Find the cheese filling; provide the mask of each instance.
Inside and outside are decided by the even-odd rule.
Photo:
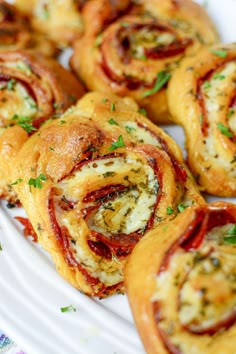
[[[76,172],[71,176],[58,183],[57,188],[57,196],[55,196],[55,207],[56,217],[60,227],[65,226],[69,233],[72,241],[70,245],[76,260],[93,276],[98,278],[107,284],[112,285],[123,280],[123,275],[120,264],[108,259],[104,259],[96,254],[91,252],[87,242],[91,235],[92,230],[100,233],[109,238],[113,235],[128,234],[139,231],[143,233],[154,210],[158,191],[158,183],[153,169],[147,164],[143,158],[137,158],[137,154],[130,153],[126,156],[111,157],[98,159],[89,162],[85,164]],[[74,203],[74,208],[67,210],[63,210],[60,205],[60,200],[63,198]],[[109,192],[109,186],[118,186],[118,188],[113,194]],[[100,190],[106,191],[107,187],[108,192],[100,197]],[[88,210],[88,216],[84,219],[83,210]],[[119,189],[119,186],[124,186],[124,188]],[[95,197],[89,198],[94,193]]]

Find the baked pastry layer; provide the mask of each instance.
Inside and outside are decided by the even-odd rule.
[[[134,98],[140,106],[147,110],[149,118],[159,123],[168,123],[169,119],[165,87],[172,72],[178,65],[183,56],[195,54],[202,46],[212,44],[218,41],[218,36],[211,21],[202,7],[189,0],[173,1],[174,0],[128,1],[93,0],[86,3],[82,11],[85,29],[84,35],[75,44],[71,64],[72,68],[83,81],[89,90],[96,90],[104,92],[112,92],[122,96],[128,95]]]
[[[169,84],[168,95],[170,112],[174,121],[182,125],[185,131],[186,137],[186,147],[188,154],[188,163],[199,184],[206,192],[220,196],[236,196],[236,147],[235,143],[236,125],[236,88],[235,84],[236,76],[236,45],[234,44],[216,46],[202,50],[199,54],[192,58],[186,59],[175,72]]]
[[[51,57],[56,55],[58,51],[52,41],[44,36],[32,30],[28,18],[23,15],[16,7],[4,1],[0,1],[0,34],[1,32],[0,41],[0,51],[11,50],[31,49],[41,53],[44,55]]]
[[[37,133],[30,137],[16,156],[12,179],[15,190],[38,236],[38,240],[52,256],[58,270],[72,285],[89,295],[104,297],[117,291],[123,291],[123,267],[134,246],[147,231],[157,226],[161,220],[171,218],[181,205],[184,209],[193,204],[204,203],[189,173],[184,164],[180,150],[174,141],[162,130],[154,125],[139,113],[137,104],[130,98],[120,98],[114,95],[104,95],[100,93],[88,93],[75,106],[71,108],[60,118],[44,124]]]
[[[0,51],[0,196],[9,200],[14,199],[15,195],[9,182],[9,171],[11,168],[15,154],[19,148],[29,135],[33,134],[47,119],[59,116],[79,98],[84,92],[82,86],[73,75],[54,60],[35,53],[23,51]]]
[[[29,16],[32,27],[37,31],[46,35],[52,40],[53,40],[57,47],[62,48],[72,44],[74,40],[80,37],[83,30],[83,23],[81,15],[81,8],[84,1],[80,0],[73,1],[73,0],[26,0],[14,0],[15,6],[23,13],[28,16]]]
[[[143,341],[147,353],[167,354],[172,353],[191,354],[195,353],[208,354],[235,353],[236,314],[235,310],[236,298],[235,292],[236,220],[236,205],[220,201],[204,206],[187,208],[170,222],[161,224],[155,229],[146,234],[135,248],[126,267],[126,286],[130,304],[139,333]]]

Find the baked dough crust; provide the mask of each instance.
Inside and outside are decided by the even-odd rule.
[[[223,202],[218,202],[207,205],[187,208],[171,221],[162,223],[154,230],[149,231],[135,248],[125,268],[126,289],[136,325],[147,353],[170,354],[174,353],[191,354],[195,353],[208,354],[235,353],[235,337],[236,331],[235,318],[235,285],[234,281],[235,271],[235,259],[236,251],[235,244],[224,241],[230,238],[235,239],[236,208],[234,204]]]
[[[235,123],[236,119],[236,91],[235,87],[236,73],[236,44],[215,46],[211,48],[202,50],[199,54],[182,62],[181,66],[175,71],[169,84],[168,93],[169,106],[173,121],[183,126],[186,136],[186,148],[188,155],[188,163],[199,184],[205,191],[214,195],[228,197],[236,196],[236,148],[235,141],[236,127]]]
[[[136,5],[131,1],[92,0],[86,3],[82,12],[84,20],[85,31],[83,37],[74,43],[74,53],[71,60],[72,69],[80,77],[89,90],[97,90],[105,93],[112,92],[122,96],[132,96],[140,106],[146,109],[150,119],[157,123],[170,123],[169,118],[166,94],[166,87],[169,75],[178,64],[184,55],[193,55],[204,45],[212,44],[218,41],[218,36],[212,23],[202,7],[189,0],[166,0],[138,1]],[[155,84],[159,85],[161,81],[159,89],[155,92],[149,91],[154,88]]]
[[[31,49],[41,53],[47,56],[52,57],[58,54],[58,50],[55,45],[51,40],[46,38],[42,35],[33,31],[29,23],[29,20],[14,6],[4,1],[0,1],[0,30],[1,34],[0,39],[0,51],[11,50]]]
[[[89,93],[80,100],[75,107],[70,108],[61,118],[47,123],[25,143],[15,159],[12,181],[21,181],[13,186],[38,236],[38,240],[51,255],[60,274],[75,287],[89,295],[104,297],[118,291],[123,291],[123,267],[134,246],[148,229],[154,228],[161,220],[170,218],[168,206],[175,213],[179,204],[191,205],[204,203],[189,173],[184,164],[180,149],[168,135],[138,112],[138,105],[130,98],[121,98],[112,94]],[[33,180],[41,183],[40,188],[31,185]]]
[[[74,40],[80,37],[83,30],[83,23],[80,11],[83,3],[83,1],[77,0],[38,0],[15,0],[14,3],[17,8],[23,13],[29,16],[32,26],[35,30],[46,35],[53,41],[57,47],[62,48],[72,44]]]
[[[15,154],[28,135],[34,133],[44,121],[54,116],[59,116],[79,98],[85,91],[79,82],[73,75],[54,60],[37,54],[24,51],[0,51],[0,72],[1,76],[0,83],[1,88],[0,93],[0,197],[14,202],[15,195],[9,182],[9,174]],[[13,128],[14,125],[18,125],[18,128]]]

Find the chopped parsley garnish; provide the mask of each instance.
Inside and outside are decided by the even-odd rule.
[[[14,182],[9,185],[16,185],[22,182],[23,180],[20,178],[18,179]]]
[[[101,45],[102,41],[102,35],[100,34],[98,34],[95,39],[95,47],[99,47]]]
[[[145,109],[144,108],[140,108],[138,111],[138,113],[142,114],[143,115],[147,116],[147,113]]]
[[[146,61],[147,60],[147,56],[143,55],[141,55],[137,57],[139,60]]]
[[[120,22],[120,24],[119,22],[120,26],[124,27],[128,27],[129,25],[129,23],[127,22]]]
[[[60,308],[62,309],[60,309],[62,313],[67,312],[73,311],[76,312],[76,308],[72,305],[68,305],[70,306],[62,307]]]
[[[116,174],[117,173],[112,171],[108,171],[104,173],[103,176],[104,178],[111,177],[115,176]]]
[[[47,179],[47,178],[44,174],[40,174],[36,179],[32,178],[29,179],[28,184],[30,186],[34,186],[32,187],[37,188],[41,189],[43,187],[41,182],[46,181]]]
[[[173,214],[174,210],[172,207],[168,206],[167,206],[166,210],[168,216],[169,215]]]
[[[209,81],[205,81],[203,85],[203,89],[207,89],[211,87],[211,83]]]
[[[64,120],[60,120],[60,124],[62,125],[66,123],[66,121]]]
[[[160,90],[168,81],[170,79],[171,75],[169,72],[165,71],[162,71],[158,73],[156,81],[153,88],[143,93],[142,98],[147,97],[154,94]]]
[[[14,79],[12,79],[8,81],[7,85],[7,89],[11,91],[13,90],[16,83],[16,80]]]
[[[221,80],[225,79],[225,76],[219,73],[217,73],[213,75],[213,79],[217,80]]]
[[[109,124],[114,125],[118,125],[118,123],[112,118],[111,117],[108,121]]]
[[[32,122],[32,119],[30,117],[22,116],[18,116],[16,113],[11,119],[15,121],[15,123],[21,127],[28,133],[38,130],[33,126]]]
[[[177,208],[180,213],[184,211],[188,206],[183,203],[182,203],[178,205]]]
[[[115,111],[116,110],[115,103],[111,103],[111,111]]]
[[[104,103],[108,102],[108,99],[106,98],[102,98],[101,102],[102,101]]]
[[[210,50],[210,52],[217,56],[221,58],[226,58],[227,56],[227,51],[223,50]]]
[[[122,135],[119,136],[117,141],[113,142],[112,143],[108,150],[111,151],[115,150],[116,149],[121,147],[125,147],[126,145],[124,143]]]
[[[76,97],[72,95],[70,95],[69,98],[72,103],[76,102]]]
[[[126,131],[129,133],[131,133],[131,131],[134,131],[137,130],[133,127],[129,126],[125,126]]]
[[[227,137],[231,138],[233,137],[233,133],[231,132],[230,132],[229,128],[220,122],[218,124],[217,122],[217,127],[223,135],[227,136]]]
[[[223,238],[224,242],[231,244],[235,244],[236,246],[236,224],[234,224],[228,231],[225,237]]]
[[[235,109],[234,108],[230,108],[228,114],[228,118],[233,117],[231,116],[235,113]]]
[[[2,246],[0,242],[0,251],[2,251]]]

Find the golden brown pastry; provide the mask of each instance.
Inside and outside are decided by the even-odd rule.
[[[75,39],[79,38],[83,30],[83,24],[80,12],[81,11],[81,7],[84,1],[80,0],[38,0],[15,0],[14,3],[19,10],[30,17],[31,24],[35,30],[46,35],[55,42],[58,47],[64,47],[71,44]]]
[[[85,32],[82,38],[75,42],[71,65],[76,74],[81,77],[88,89],[104,92],[112,92],[122,96],[128,95],[134,98],[140,106],[147,110],[149,118],[158,123],[169,122],[166,94],[166,86],[172,72],[184,55],[195,54],[203,45],[215,43],[219,39],[215,29],[203,8],[189,0],[182,0],[176,1],[172,0],[124,1],[94,0],[86,3],[82,11],[85,27]]]
[[[135,248],[126,267],[126,284],[129,300],[137,327],[147,353],[152,354],[235,354],[236,316],[236,285],[235,281],[236,267],[236,205],[222,201],[199,207],[191,207],[186,209],[170,222],[164,222],[145,236]]]
[[[79,98],[84,92],[83,88],[74,76],[56,61],[37,54],[21,51],[0,52],[0,197],[10,200],[15,198],[15,194],[9,184],[9,169],[11,169],[11,162],[15,153],[30,134],[34,133],[45,120],[59,116]],[[18,126],[13,128],[14,124]]]
[[[52,41],[49,40],[40,34],[34,32],[29,25],[29,20],[25,17],[18,11],[16,7],[5,2],[0,0],[0,51],[11,50],[32,49],[37,51],[47,56],[55,56],[58,52],[58,51]]]
[[[188,163],[198,182],[206,192],[220,196],[236,196],[236,92],[236,44],[229,44],[227,45],[215,46],[211,48],[202,50],[197,56],[185,60],[180,67],[174,73],[169,85],[168,94],[170,111],[174,121],[182,125],[185,131],[186,137],[186,147],[188,154]]]
[[[38,240],[52,256],[59,273],[74,286],[87,294],[103,297],[123,289],[123,267],[134,246],[147,231],[155,227],[161,220],[172,217],[178,208],[183,208],[193,204],[204,203],[184,165],[180,150],[174,141],[163,131],[139,113],[136,103],[130,98],[120,98],[114,95],[104,95],[100,93],[89,93],[82,98],[75,107],[70,108],[60,119],[44,124],[25,144],[15,158],[12,180],[15,189],[38,236]]]

